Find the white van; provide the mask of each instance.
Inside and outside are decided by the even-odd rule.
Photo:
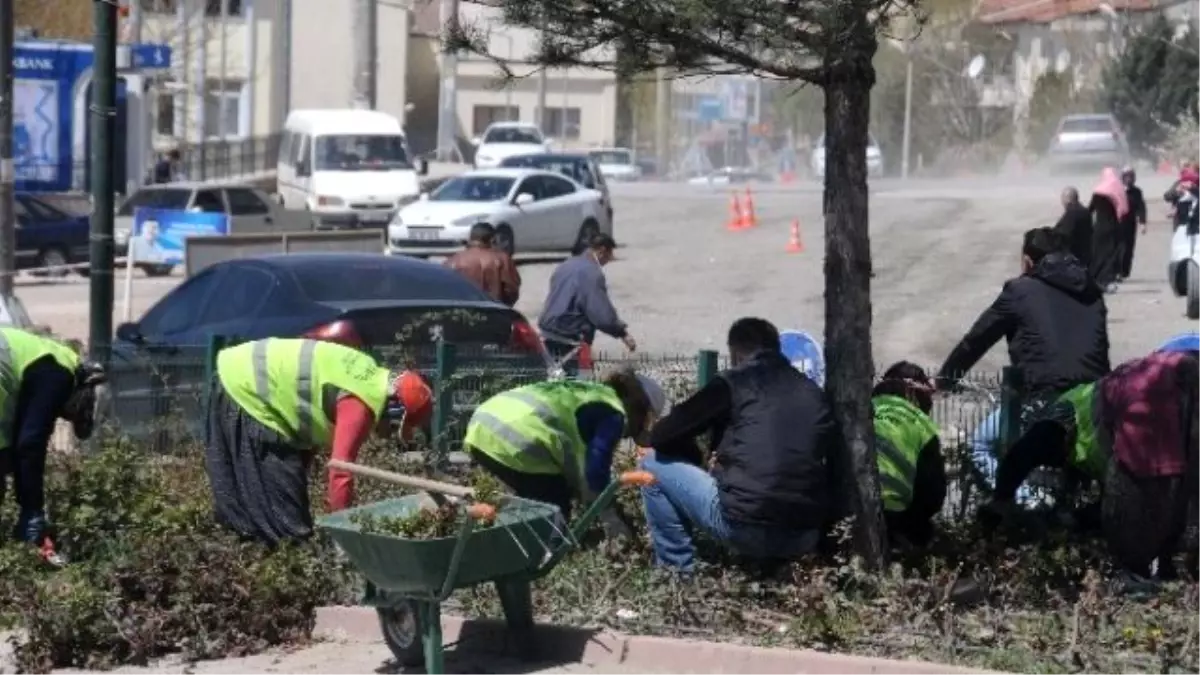
[[[378,111],[343,109],[339,110],[298,110],[290,113],[286,121],[277,164],[278,199],[286,209],[307,210],[311,215],[315,229],[336,229],[386,226],[401,204],[420,194],[420,177],[427,173],[427,162],[423,159],[414,162],[409,152],[401,123],[396,117]]]

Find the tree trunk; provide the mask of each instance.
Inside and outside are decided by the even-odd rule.
[[[874,70],[871,61],[877,45],[865,16],[851,16],[843,25],[858,25],[866,28],[849,30],[827,62],[827,78],[824,83],[826,132],[825,177],[825,341],[827,388],[844,440],[847,455],[838,463],[849,468],[844,483],[847,500],[843,512],[855,515],[855,548],[869,567],[880,569],[885,561],[885,533],[875,452],[871,395],[874,373],[872,353],[870,286],[871,264],[869,232],[866,150],[868,139],[870,91],[874,83]]]

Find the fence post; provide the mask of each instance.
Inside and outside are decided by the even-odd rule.
[[[443,456],[442,449],[447,446],[447,440],[445,434],[449,426],[451,416],[453,412],[453,391],[450,385],[456,366],[456,350],[454,345],[443,340],[438,342],[436,354],[435,390],[436,394],[434,412],[431,431],[432,435],[431,444],[438,457]]]
[[[697,379],[699,387],[705,387],[711,380],[715,378],[718,371],[719,355],[715,350],[699,350],[697,357]]]
[[[1023,374],[1018,368],[1011,366],[1006,366],[1002,369],[1001,396],[1000,442],[1000,456],[1003,456],[1020,435],[1023,381]]]

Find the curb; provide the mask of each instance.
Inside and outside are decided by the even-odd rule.
[[[539,661],[582,664],[601,670],[618,666],[651,672],[726,673],[796,673],[866,675],[877,673],[894,673],[900,675],[979,673],[985,672],[926,662],[835,654],[806,650],[755,647],[726,643],[622,634],[605,630],[541,624],[535,627]],[[359,642],[383,642],[375,609],[362,607],[324,607],[317,610],[314,637]],[[455,643],[456,650],[474,653],[503,653],[505,649],[505,623],[498,620],[467,620],[460,617],[443,615],[442,619],[444,643]]]

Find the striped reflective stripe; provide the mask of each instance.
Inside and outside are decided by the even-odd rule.
[[[877,452],[891,461],[898,471],[905,476],[915,476],[915,467],[904,454],[889,441],[881,438],[877,443]]]
[[[529,406],[540,421],[562,438],[562,459],[555,458],[551,452],[533,439],[527,437],[486,410],[479,410],[473,415],[472,421],[534,459],[561,468],[564,476],[577,492],[583,487],[579,483],[581,473],[574,450],[571,446],[571,437],[562,429],[558,415],[555,410],[538,397],[522,391],[510,391],[504,396]]]
[[[902,500],[905,507],[911,502],[912,490],[911,482],[915,474],[916,468],[893,443],[884,438],[877,438],[876,452],[891,462],[893,469],[901,474],[900,476],[895,475],[888,470],[880,470],[880,477],[881,487],[885,493],[889,490]]]
[[[885,473],[881,473],[880,478],[881,486],[885,492],[890,489],[897,497],[903,501],[905,508],[911,502],[912,492],[911,486],[901,479],[895,476]]]
[[[296,413],[297,417],[296,440],[303,443],[315,443],[314,430],[316,423],[314,418],[313,383],[314,357],[317,341],[305,340],[301,345],[297,368],[297,404]],[[271,401],[270,373],[268,363],[268,354],[269,340],[259,340],[252,347],[252,358],[255,392],[262,401]]]

